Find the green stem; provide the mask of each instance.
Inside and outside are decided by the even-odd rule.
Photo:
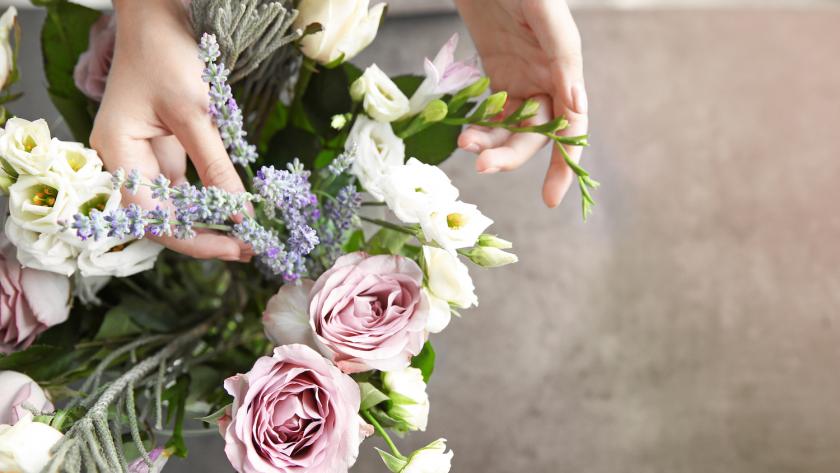
[[[406,234],[414,236],[416,234],[409,229],[400,225],[395,224],[383,220],[360,216],[361,220],[378,225],[382,227],[386,228]]]
[[[298,79],[294,91],[294,97],[290,109],[290,115],[293,125],[306,129],[308,124],[303,109],[303,98],[313,73],[316,67],[315,62],[305,57],[300,67]]]
[[[364,202],[360,205],[365,206],[384,206],[387,205],[383,202]]]
[[[372,425],[373,425],[374,429],[385,441],[394,455],[399,458],[405,458],[400,452],[390,437],[387,432],[368,410],[361,411],[361,413],[364,418]]]

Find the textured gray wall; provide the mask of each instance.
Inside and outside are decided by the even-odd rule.
[[[840,67],[837,62],[840,12],[738,11],[719,12],[583,12],[577,16],[584,39],[592,117],[592,147],[584,160],[603,185],[594,217],[586,225],[580,222],[576,190],[557,211],[541,207],[538,191],[548,156],[539,156],[517,173],[478,177],[468,156],[458,154],[444,166],[464,195],[497,221],[496,231],[516,241],[520,264],[493,272],[474,271],[482,307],[468,312],[436,339],[441,362],[431,386],[432,414],[428,433],[412,436],[405,444],[416,446],[445,435],[456,452],[454,471],[481,473],[531,472],[642,473],[835,473],[840,470],[840,372],[840,263],[837,177],[840,173]],[[452,31],[464,29],[454,15],[388,21],[374,46],[358,62],[364,65],[373,58],[388,72],[419,71],[422,56],[431,54]],[[24,55],[28,97],[15,108],[23,115],[55,117],[44,98],[33,42],[27,42]],[[170,471],[228,471],[218,438],[195,439],[190,467],[176,464]],[[367,441],[356,472],[384,472]],[[24,24],[28,41],[35,37],[37,18],[25,13]]]

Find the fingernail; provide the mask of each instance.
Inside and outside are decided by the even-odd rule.
[[[475,143],[471,143],[464,147],[463,149],[469,152],[476,153],[480,152],[480,150],[479,146]]]
[[[500,170],[499,168],[495,167],[491,167],[478,172],[480,172],[482,174],[494,174],[499,172]]]
[[[572,88],[572,108],[575,112],[579,114],[584,115],[588,113],[588,100],[585,88],[583,83],[576,83]]]

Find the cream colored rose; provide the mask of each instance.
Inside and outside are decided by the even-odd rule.
[[[310,24],[317,23],[322,26],[322,31],[302,37],[300,44],[304,55],[322,64],[327,64],[341,59],[345,61],[350,60],[371,43],[376,35],[386,4],[380,3],[369,9],[369,0],[302,0],[297,7],[299,14],[295,22],[295,28],[304,29]]]
[[[363,107],[367,114],[379,122],[393,122],[409,112],[409,100],[397,86],[377,65],[373,64],[367,68],[363,74],[351,85],[351,95],[355,101],[363,101]]]
[[[27,473],[40,473],[50,460],[50,449],[63,437],[62,433],[46,424],[33,421],[32,413],[28,413],[13,425],[0,425],[0,472]]]
[[[429,246],[423,246],[423,254],[427,275],[427,287],[433,295],[458,307],[465,309],[478,303],[474,285],[467,268],[455,255],[443,249]]]
[[[11,44],[12,31],[16,19],[17,11],[12,5],[4,13],[0,18],[0,90],[7,82],[14,67],[14,63],[13,50]]]
[[[41,119],[32,122],[14,117],[6,122],[5,131],[0,138],[0,158],[19,174],[44,175],[50,167],[52,162],[52,156],[49,149],[51,143],[50,130],[45,120]]]

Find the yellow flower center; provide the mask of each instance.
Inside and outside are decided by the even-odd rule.
[[[53,207],[56,201],[57,195],[57,190],[49,186],[44,186],[41,190],[35,193],[32,198],[32,203],[36,205],[49,207]]]
[[[23,144],[24,149],[26,152],[30,152],[37,146],[37,142],[35,140],[31,135],[27,135],[24,139],[22,144]]]
[[[81,153],[73,151],[66,154],[66,159],[68,164],[74,171],[78,172],[82,168],[86,161],[84,157]]]
[[[465,222],[463,214],[457,213],[452,213],[447,215],[447,224],[449,228],[457,230],[463,226]]]

